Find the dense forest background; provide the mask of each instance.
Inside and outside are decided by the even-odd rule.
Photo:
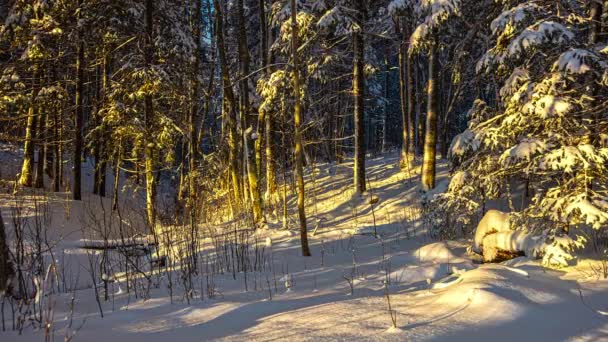
[[[73,199],[79,200],[83,191],[119,199],[121,191],[118,181],[107,183],[107,175],[124,173],[143,190],[147,224],[152,232],[159,222],[207,222],[213,217],[248,216],[252,225],[264,225],[270,215],[278,219],[286,210],[286,183],[297,189],[303,254],[308,254],[303,169],[322,162],[339,163],[354,157],[353,188],[356,193],[366,192],[365,158],[395,149],[401,150],[400,167],[408,173],[421,163],[421,191],[434,189],[436,158],[451,158],[454,176],[446,192],[432,200],[436,229],[469,234],[490,200],[508,196],[511,209],[521,212],[531,230],[539,220],[553,232],[567,232],[570,225],[604,226],[608,219],[606,86],[608,69],[603,1],[419,0],[369,0],[271,1],[267,0],[201,1],[8,0],[0,9],[0,40],[2,75],[0,82],[0,140],[23,147],[23,160],[18,185],[60,191],[70,188]],[[82,189],[82,163],[92,161],[95,171],[93,189]],[[524,193],[521,203],[512,203],[511,192]]]

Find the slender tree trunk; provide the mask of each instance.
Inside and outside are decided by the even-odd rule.
[[[408,165],[409,167],[413,167],[416,153],[415,140],[416,131],[415,126],[416,109],[417,104],[416,101],[415,82],[414,75],[415,71],[414,54],[410,51],[408,46],[406,53],[406,68],[405,66],[406,74],[406,86],[407,108],[406,122],[407,130],[407,146],[406,153]]]
[[[267,68],[268,62],[268,30],[266,20],[265,0],[259,0],[259,9],[260,31],[260,40],[261,44],[260,49],[260,59],[262,68]],[[262,153],[263,147],[266,142],[265,135],[265,129],[266,115],[270,114],[266,112],[260,109],[258,115],[257,134],[258,138],[255,142],[256,160],[256,168],[258,172],[258,178],[260,178],[262,174]],[[264,69],[264,74],[268,75],[270,71]]]
[[[30,102],[28,110],[28,117],[26,127],[26,132],[24,148],[24,158],[20,177],[19,184],[24,186],[31,187],[33,182],[34,151],[35,147],[34,141],[36,134],[36,123],[37,119],[36,114],[36,100],[39,90],[38,77],[39,69],[39,65],[34,65],[34,72],[32,78],[32,90]]]
[[[241,198],[241,185],[239,167],[238,142],[236,121],[237,117],[236,112],[236,102],[230,79],[224,39],[223,24],[223,14],[221,5],[219,0],[213,0],[216,16],[216,30],[218,53],[220,64],[221,74],[223,86],[224,103],[223,107],[225,111],[224,115],[225,125],[228,132],[229,158],[231,179],[237,207],[239,206]]]
[[[189,178],[189,205],[191,220],[194,221],[196,198],[197,200],[196,181],[197,170],[196,159],[198,152],[197,137],[196,132],[199,108],[200,88],[199,80],[200,60],[203,52],[202,50],[201,39],[202,9],[201,0],[194,0],[194,13],[192,26],[193,28],[193,36],[196,46],[194,61],[192,68],[191,93],[191,105],[189,119],[189,157],[188,162]]]
[[[77,75],[75,100],[76,104],[75,111],[75,130],[73,162],[73,183],[72,194],[74,200],[81,200],[81,169],[83,138],[82,136],[84,108],[83,104],[84,66],[84,45],[82,32],[78,32],[78,40],[76,68]],[[78,0],[79,8],[82,4],[82,0]]]
[[[99,167],[99,184],[98,195],[105,198],[106,192],[106,185],[108,156],[108,133],[106,127],[102,123],[101,135],[101,139],[99,148],[101,161]],[[111,62],[109,50],[107,46],[104,46],[103,63],[102,86],[102,94],[101,98],[102,100],[101,109],[107,104],[110,86],[109,82]]]
[[[155,150],[152,143],[147,140],[153,135],[152,129],[155,119],[152,94],[148,91],[144,97],[145,134],[144,141],[145,146],[144,151],[145,174],[146,182],[146,203],[147,223],[150,231],[154,231],[156,219],[156,209],[155,204],[156,190],[155,167]],[[146,44],[144,53],[146,69],[150,69],[153,62],[153,20],[154,0],[146,0],[145,15]]]
[[[357,32],[353,34],[354,61],[353,62],[353,89],[354,111],[355,151],[354,174],[354,181],[355,191],[359,193],[365,192],[366,188],[365,164],[364,127],[364,77],[363,62],[364,41],[361,33]]]
[[[60,140],[59,135],[59,112],[58,114],[59,109],[55,107],[53,115],[53,134],[54,138],[53,147],[53,180],[52,187],[54,192],[58,192],[60,188],[60,183],[61,179],[60,172],[60,165],[61,163],[59,151]]]
[[[237,0],[237,7],[238,24],[239,28],[238,44],[241,79],[240,85],[241,95],[241,104],[240,108],[241,116],[244,122],[244,129],[243,134],[245,159],[247,170],[248,187],[250,199],[252,200],[252,207],[254,222],[257,223],[264,221],[261,199],[258,182],[258,172],[256,167],[255,152],[255,140],[253,136],[253,127],[250,110],[248,74],[250,70],[250,58],[248,50],[246,25],[245,21],[243,0]]]
[[[265,198],[267,202],[270,202],[273,198],[276,192],[276,167],[274,159],[275,157],[275,146],[273,137],[274,129],[274,118],[271,113],[267,113],[264,115],[265,127],[264,133],[265,135],[266,159],[266,189]],[[269,62],[274,63],[274,54],[270,53],[269,57],[268,43],[266,40],[266,49],[267,53],[263,55],[268,56]],[[266,25],[266,32],[263,36],[268,37],[268,28]],[[270,34],[271,44],[274,39],[274,34]],[[265,0],[261,0],[262,4],[266,2]],[[270,75],[270,69],[266,72]]]
[[[299,32],[298,29],[296,4],[295,0],[290,0],[291,10],[292,40],[291,42],[293,69],[294,101],[295,144],[296,172],[298,191],[298,211],[299,215],[302,255],[305,256],[311,256],[308,244],[307,229],[307,225],[305,211],[305,187],[303,173],[303,151],[301,131],[300,127],[302,118],[301,112],[300,93],[299,65],[298,58],[298,47],[299,49],[298,36]]]
[[[437,73],[438,69],[436,53],[434,43],[429,52],[429,69],[428,92],[428,103],[425,138],[422,177],[422,188],[427,191],[433,189],[435,185],[436,148],[437,142],[437,126],[438,104],[438,92]]]
[[[34,188],[44,188],[44,166],[46,161],[45,150],[47,136],[46,135],[46,113],[41,112],[43,111],[39,108],[38,120],[37,137],[38,144],[37,155],[36,172],[34,184]]]
[[[381,148],[381,152],[383,153],[387,152],[388,145],[387,138],[387,132],[388,124],[387,126],[388,118],[389,99],[390,73],[389,54],[388,49],[385,52],[385,60],[384,62],[385,66],[384,89],[384,96],[386,102],[383,107],[382,120],[382,125]]]

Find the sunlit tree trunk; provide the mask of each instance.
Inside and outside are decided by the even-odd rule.
[[[155,167],[155,150],[153,144],[149,139],[153,136],[152,127],[154,123],[154,111],[152,94],[148,90],[144,97],[144,109],[145,133],[144,142],[145,146],[144,151],[144,156],[146,187],[146,210],[148,227],[153,231],[156,220],[156,209],[155,204],[156,190]],[[149,71],[153,62],[153,20],[154,0],[146,0],[145,15],[146,44],[144,52],[145,66]]]
[[[438,104],[438,84],[437,73],[438,69],[436,53],[434,43],[429,52],[429,66],[428,95],[426,126],[422,172],[422,186],[424,190],[429,190],[435,188],[436,147],[437,143],[437,126]]]
[[[241,94],[241,107],[240,105],[241,116],[244,120],[244,132],[243,132],[245,160],[247,169],[247,174],[249,193],[252,203],[252,207],[254,222],[257,223],[264,221],[261,200],[260,191],[258,183],[258,172],[256,167],[255,152],[255,143],[253,135],[253,120],[251,120],[249,93],[249,84],[248,77],[250,70],[250,58],[248,50],[246,25],[245,22],[243,0],[237,0],[237,11],[239,31],[238,40],[239,57],[241,78],[240,86]]]
[[[363,62],[364,40],[361,32],[354,32],[353,37],[354,60],[353,63],[353,89],[354,111],[355,157],[354,166],[354,184],[356,192],[361,193],[366,190],[365,161],[364,128],[364,77]]]
[[[235,98],[230,79],[224,39],[223,24],[223,14],[221,5],[219,0],[214,0],[214,7],[216,15],[216,30],[218,54],[220,62],[221,75],[223,87],[224,103],[223,107],[225,111],[224,115],[225,125],[228,132],[229,158],[231,180],[234,194],[237,206],[239,205],[241,198],[241,186],[239,168],[238,140],[237,136],[236,113],[237,108]]]
[[[24,149],[24,158],[20,175],[19,184],[24,186],[31,187],[33,182],[34,150],[35,148],[34,141],[36,133],[36,122],[37,120],[35,106],[36,99],[39,91],[38,78],[38,66],[34,64],[34,74],[32,77],[32,90],[28,112]]]
[[[294,101],[295,144],[296,172],[298,192],[298,211],[299,215],[302,255],[305,256],[311,256],[308,244],[307,229],[307,225],[305,211],[305,189],[303,173],[303,151],[301,131],[300,127],[302,118],[301,110],[300,95],[299,65],[298,58],[298,34],[297,13],[295,0],[290,0],[291,10],[292,40],[291,42],[293,69]]]

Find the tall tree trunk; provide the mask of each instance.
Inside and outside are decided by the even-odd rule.
[[[52,187],[54,192],[58,192],[60,188],[61,177],[60,174],[60,167],[61,161],[59,151],[60,140],[59,133],[59,120],[60,120],[58,111],[61,109],[57,108],[54,108],[53,117],[53,134],[54,138],[53,147],[53,178]]]
[[[407,148],[406,152],[408,164],[411,168],[414,164],[416,150],[415,141],[416,129],[415,125],[416,109],[417,104],[416,100],[415,81],[414,76],[415,70],[414,55],[408,48],[406,55],[406,79],[407,115],[406,119],[407,127]]]
[[[73,166],[73,183],[72,194],[74,200],[81,200],[81,169],[83,137],[82,135],[84,108],[83,104],[84,66],[84,36],[82,32],[78,32],[78,40],[76,68],[77,75],[75,100],[76,104],[75,111],[75,120]],[[78,0],[79,8],[82,4],[82,0]]]
[[[146,185],[146,203],[147,223],[150,231],[154,231],[156,219],[156,209],[155,204],[156,190],[155,167],[155,150],[152,143],[148,139],[153,136],[152,128],[155,119],[152,94],[148,90],[144,97],[144,117],[145,124],[144,145],[144,157]],[[145,39],[146,43],[144,52],[145,66],[148,70],[152,67],[153,59],[153,20],[154,0],[146,0],[145,15]]]
[[[104,124],[102,122],[101,139],[99,148],[101,161],[99,167],[99,184],[98,195],[105,198],[106,192],[107,165],[109,156],[108,153],[108,133]],[[102,97],[101,95],[102,103],[100,108],[103,108],[107,103],[110,86],[109,82],[111,62],[109,47],[104,45],[102,79]]]
[[[223,87],[223,95],[224,103],[223,108],[225,112],[223,115],[228,133],[230,172],[233,190],[237,206],[240,204],[241,196],[241,185],[239,168],[238,142],[236,121],[237,117],[236,112],[237,108],[235,98],[230,79],[224,39],[223,24],[223,14],[221,5],[219,0],[213,0],[216,16],[216,30],[218,54],[220,62],[221,75]]]
[[[261,199],[258,182],[258,172],[256,167],[255,152],[255,143],[253,135],[253,120],[251,120],[249,93],[249,80],[248,76],[250,69],[250,58],[248,50],[246,25],[245,21],[243,0],[237,0],[237,12],[239,31],[238,40],[238,44],[241,79],[240,85],[241,95],[241,104],[240,108],[241,116],[244,122],[244,130],[243,132],[245,160],[247,169],[247,177],[249,184],[249,195],[252,201],[252,207],[254,222],[257,223],[264,221]]]
[[[365,160],[364,131],[364,77],[363,62],[364,42],[362,34],[356,31],[353,35],[354,60],[353,62],[353,89],[354,111],[355,157],[354,166],[354,184],[356,192],[361,193],[366,190]]]
[[[385,52],[385,60],[384,62],[385,66],[384,89],[384,96],[386,102],[383,107],[382,120],[382,125],[381,148],[381,152],[384,153],[387,151],[388,146],[387,137],[387,133],[388,109],[390,104],[389,100],[390,92],[389,94],[390,78],[390,73],[389,54],[388,49]]]
[[[295,0],[290,0],[291,10],[292,40],[291,42],[293,69],[294,101],[295,144],[296,172],[298,191],[298,211],[299,215],[302,255],[307,256],[311,255],[308,244],[307,229],[307,225],[305,211],[305,189],[303,173],[303,151],[301,131],[300,127],[302,118],[301,112],[300,93],[299,65],[298,58],[298,50],[299,46],[298,39],[298,29],[296,4]]]
[[[269,75],[269,72],[266,68],[268,64],[268,30],[266,20],[265,0],[259,0],[259,9],[260,31],[260,40],[261,44],[260,49],[260,55],[261,65],[264,70],[264,75]],[[258,177],[261,177],[262,171],[262,153],[263,147],[266,141],[264,132],[265,128],[266,115],[270,113],[263,112],[265,111],[259,109],[257,129],[257,135],[258,137],[255,143],[256,157],[256,166],[258,173]]]
[[[46,155],[45,155],[47,135],[46,132],[46,109],[44,113],[43,113],[40,107],[39,109],[38,120],[37,136],[38,146],[37,153],[36,172],[34,184],[34,188],[44,188],[44,168],[46,161]]]
[[[436,147],[437,143],[437,126],[438,104],[438,86],[437,73],[438,69],[435,44],[432,44],[429,53],[429,69],[428,92],[426,127],[424,150],[422,173],[422,188],[427,191],[433,189],[435,185]]]
[[[196,46],[194,60],[192,67],[191,92],[191,105],[188,122],[189,128],[189,157],[188,162],[189,178],[189,206],[191,218],[194,222],[195,209],[194,211],[197,196],[196,185],[196,177],[197,171],[196,158],[198,155],[198,141],[196,132],[199,108],[200,89],[199,78],[200,64],[200,59],[202,55],[201,35],[202,13],[202,9],[201,0],[194,0],[194,13],[192,26],[193,28],[193,36]]]
[[[268,203],[272,200],[276,192],[276,167],[274,157],[275,159],[275,146],[273,137],[274,129],[274,118],[271,113],[265,113],[264,117],[265,127],[264,132],[265,136],[266,168],[266,188],[265,199]],[[266,44],[266,53],[262,55],[268,57],[267,63],[274,63],[274,54],[268,50],[269,42],[265,40],[262,42]],[[269,36],[268,27],[266,26],[266,32],[262,34],[267,38],[270,38],[270,44],[272,44],[274,37],[274,35],[270,29],[270,37]],[[261,0],[261,3],[265,3],[265,0]],[[267,74],[272,73],[268,69]],[[270,53],[270,56],[267,54]]]
[[[24,158],[20,177],[19,184],[24,186],[31,187],[33,182],[34,151],[35,147],[34,141],[36,134],[36,104],[35,104],[39,90],[38,78],[39,68],[38,64],[33,66],[34,72],[32,78],[32,91],[28,110],[28,114],[24,147]]]

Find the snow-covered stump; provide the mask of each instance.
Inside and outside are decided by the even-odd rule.
[[[550,266],[567,266],[569,261],[573,259],[572,252],[574,248],[582,246],[581,241],[576,241],[567,235],[559,236],[547,236],[546,234],[538,235],[522,230],[513,230],[511,227],[511,214],[495,210],[489,210],[484,216],[477,227],[473,244],[472,251],[483,256],[483,262],[499,262],[521,256],[525,256],[531,258],[542,258],[542,264]]]

